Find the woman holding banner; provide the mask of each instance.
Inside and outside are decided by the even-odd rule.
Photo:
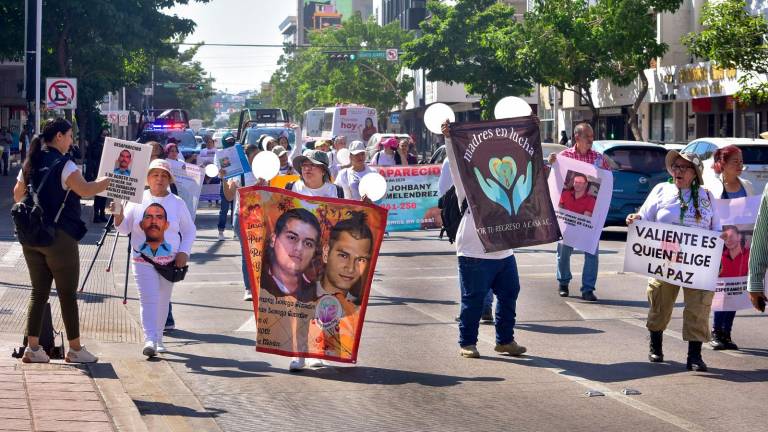
[[[715,197],[722,199],[731,199],[747,197],[755,194],[752,184],[747,180],[739,177],[743,170],[743,158],[741,150],[736,145],[730,145],[715,151],[714,156],[713,170],[717,177],[709,177],[705,179],[705,185]],[[737,243],[743,243],[743,235],[737,232],[735,226],[728,230],[723,231],[727,234],[726,243],[727,247],[731,238],[738,238],[735,242],[738,247],[724,249],[721,271],[721,277],[727,277],[722,273],[725,269],[730,271],[729,277],[738,276],[746,276],[748,272],[749,247],[740,248]],[[713,323],[711,346],[716,350],[738,350],[738,346],[731,339],[732,328],[736,313],[735,311],[715,311]],[[736,249],[743,252],[733,257],[730,251]]]
[[[131,235],[130,240],[132,251],[132,270],[138,288],[140,299],[140,312],[145,341],[142,354],[150,358],[166,351],[162,339],[164,326],[168,313],[171,295],[174,283],[162,276],[154,266],[173,263],[178,269],[186,266],[196,235],[196,228],[186,205],[181,198],[169,192],[169,186],[174,178],[167,160],[157,159],[151,162],[147,174],[147,182],[149,189],[144,191],[142,204],[130,203],[123,209],[115,209],[114,203],[110,206],[112,210],[116,229],[122,234]]]
[[[681,153],[671,150],[666,157],[666,169],[672,176],[671,182],[658,184],[651,192],[638,212],[628,216],[626,221],[628,225],[639,220],[672,224],[715,231],[721,231],[720,219],[714,211],[712,194],[703,188],[702,163],[699,157],[692,153]],[[702,344],[710,340],[709,325],[709,316],[714,292],[684,287],[683,339],[689,342],[686,369],[697,371],[707,371],[707,366],[702,359],[701,352]],[[662,336],[669,323],[680,286],[652,278],[649,282],[647,290],[649,305],[647,327],[650,332],[650,351],[648,357],[651,362],[663,362]]]
[[[66,362],[89,363],[95,362],[99,359],[89,352],[80,343],[77,291],[80,265],[78,243],[88,230],[81,218],[80,196],[91,196],[106,190],[110,182],[109,177],[103,177],[91,182],[85,180],[77,167],[67,155],[73,140],[72,125],[61,117],[46,123],[40,134],[31,141],[29,150],[13,190],[14,202],[21,202],[27,196],[27,184],[37,188],[40,205],[44,211],[44,221],[55,227],[55,238],[50,246],[21,246],[29,272],[32,287],[28,304],[26,336],[28,345],[21,360],[26,363],[49,363],[49,355],[40,347],[39,340],[45,309],[54,279],[61,307],[61,314],[70,348],[65,357]]]

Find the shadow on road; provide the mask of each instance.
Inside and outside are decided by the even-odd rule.
[[[182,417],[205,418],[215,418],[222,414],[228,413],[228,411],[214,408],[206,408],[206,411],[197,411],[188,407],[180,406],[169,403],[152,401],[148,401],[137,399],[132,399],[141,415],[159,415],[166,416],[173,415]]]
[[[605,333],[602,330],[584,327],[558,326],[552,326],[537,324],[526,324],[516,324],[516,329],[540,333],[567,335],[575,335],[592,334]]]
[[[228,344],[254,347],[255,343],[254,339],[231,336],[225,334],[213,333],[199,333],[187,331],[188,330],[175,329],[167,333],[167,340],[170,342],[179,343],[183,345],[192,345],[198,343]]]
[[[368,306],[401,306],[411,304],[428,304],[451,305],[457,305],[458,303],[452,300],[433,300],[420,298],[398,297],[381,296],[377,295],[371,295],[369,298]]]

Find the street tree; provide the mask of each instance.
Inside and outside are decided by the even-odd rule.
[[[339,103],[355,103],[376,108],[380,118],[384,119],[393,107],[405,108],[407,94],[413,87],[412,77],[401,73],[399,62],[359,57],[362,51],[398,48],[413,38],[411,34],[401,29],[397,22],[380,27],[373,19],[364,20],[358,15],[354,15],[337,27],[310,32],[310,47],[297,47],[287,44],[278,63],[280,67],[271,77],[272,93],[272,105],[286,109],[298,119],[304,111],[316,106],[330,106]],[[329,52],[355,54],[356,58],[351,57],[343,61],[332,59]]]
[[[591,84],[595,79],[606,79],[619,86],[627,86],[636,81],[638,89],[633,103],[629,110],[628,125],[637,140],[643,139],[638,123],[638,110],[648,91],[648,81],[644,72],[655,58],[662,56],[668,49],[667,44],[657,41],[655,13],[676,12],[683,0],[599,0],[592,2],[585,0],[537,0],[534,9],[526,15],[522,26],[526,45],[519,53],[519,60],[526,64],[534,80],[542,84],[555,86],[561,91],[569,90],[576,93],[579,100],[589,106],[595,124],[599,115],[594,96],[590,90]]]
[[[759,75],[768,73],[768,42],[765,37],[768,32],[768,20],[762,15],[752,15],[747,11],[743,0],[724,0],[717,2],[709,2],[704,5],[700,20],[703,29],[698,33],[692,33],[683,38],[683,42],[694,56],[710,60],[721,67],[738,69],[744,74],[739,77],[740,90],[735,94],[736,99],[745,104],[759,104],[768,102],[768,83]]]
[[[497,0],[458,0],[452,6],[435,0],[430,0],[427,5],[431,17],[420,24],[421,35],[404,46],[403,60],[405,65],[413,69],[427,69],[426,78],[432,81],[463,84],[467,92],[480,96],[481,115],[487,119],[492,117],[493,108],[498,100],[506,96],[528,95],[532,90],[532,85],[527,75],[521,68],[514,54],[523,45],[517,34],[517,25],[514,8]],[[498,45],[502,36],[505,43],[502,50]]]
[[[140,50],[152,61],[177,57],[177,47],[166,42],[184,37],[192,32],[195,25],[192,20],[164,14],[163,10],[178,5],[188,4],[191,0],[122,0],[102,1],[74,0],[44,1],[43,9],[42,38],[42,76],[74,77],[78,79],[78,95],[77,118],[81,130],[87,130],[87,124],[96,109],[96,103],[109,91],[114,91],[123,86],[126,75],[126,66]],[[6,46],[7,41],[0,41],[0,56],[8,52],[23,51],[23,38],[14,37],[9,39],[15,46]],[[14,15],[2,18],[18,23],[24,23],[23,1],[17,1],[22,6],[9,9]],[[192,0],[204,4],[210,0]]]

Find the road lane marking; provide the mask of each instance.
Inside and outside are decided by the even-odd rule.
[[[602,392],[608,397],[643,413],[657,418],[669,424],[688,432],[706,432],[708,429],[671,413],[655,407],[623,394],[619,391],[615,391],[601,383],[584,378],[564,369],[549,361],[533,357],[520,357],[531,363],[580,385],[590,390],[597,390]],[[432,312],[417,304],[409,303],[405,305],[440,322],[453,321],[452,317],[447,319]],[[495,346],[495,340],[487,337],[480,333],[477,338],[491,346]],[[374,290],[385,296],[397,296],[387,290],[377,285]]]

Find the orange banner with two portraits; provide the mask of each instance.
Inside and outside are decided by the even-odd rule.
[[[282,189],[259,186],[240,188],[240,237],[247,255],[246,259],[252,292],[257,334],[256,351],[288,356],[318,358],[355,364],[375,266],[386,225],[387,211],[380,207],[350,200],[306,196]]]

